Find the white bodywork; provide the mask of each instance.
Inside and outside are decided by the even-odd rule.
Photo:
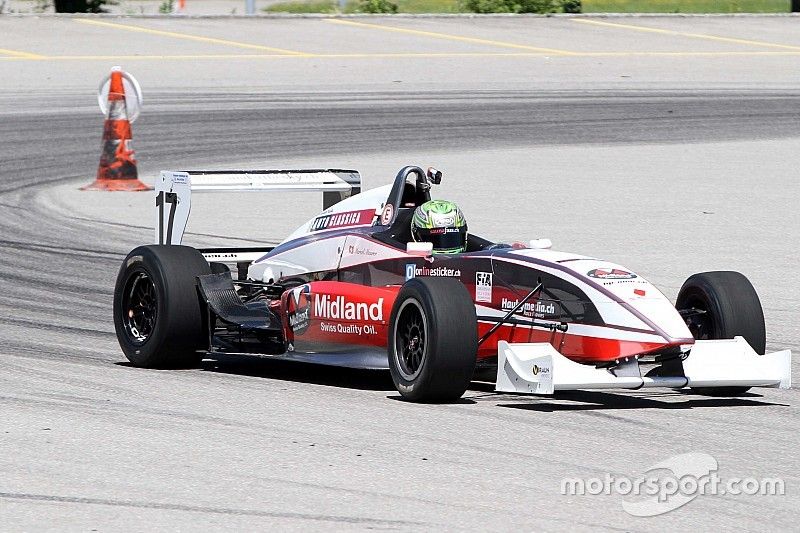
[[[688,355],[682,362],[683,375],[650,377],[635,375],[615,375],[614,370],[577,363],[563,356],[548,343],[512,344],[502,341],[498,344],[498,362],[496,390],[502,392],[541,394],[548,395],[560,390],[599,389],[635,389],[653,387],[679,388],[688,387],[767,387],[787,389],[791,387],[791,352],[787,350],[759,356],[741,336],[728,340],[700,340],[695,342]],[[633,368],[638,371],[638,363]]]
[[[313,231],[311,226],[315,220],[321,216],[360,210],[374,210],[374,217],[379,217],[384,206],[391,189],[392,185],[387,185],[365,191],[350,197],[324,210],[318,215],[309,220],[300,226],[279,244],[283,244],[302,237],[308,236],[313,234],[322,235],[331,230],[321,230]],[[374,219],[368,224],[372,225]]]
[[[653,337],[641,332],[650,331],[655,335],[651,325],[643,321],[605,293],[597,289],[595,284],[600,284],[606,290],[655,323],[669,337],[675,339],[692,339],[691,333],[671,302],[653,285],[645,279],[620,265],[575,254],[545,249],[522,249],[496,259],[515,263],[514,256],[521,256],[539,260],[543,262],[536,265],[537,269],[565,279],[582,290],[593,302],[605,323],[638,331],[638,333],[622,331],[611,332],[604,331],[603,336],[646,342],[660,342],[661,336]],[[586,273],[598,269],[625,271],[633,277],[626,279],[593,280],[590,284]],[[572,332],[577,333],[582,329],[590,336],[598,326],[574,324],[570,326]],[[530,266],[523,261],[518,261],[520,265]],[[569,271],[566,276],[562,269]],[[492,314],[491,310],[485,309],[487,313]]]
[[[352,212],[371,212],[369,220],[364,219],[360,226],[372,226],[381,214],[392,185],[387,185],[361,193],[346,199],[327,209],[302,225],[279,244],[280,245],[309,236],[320,237],[317,240],[285,251],[272,254],[256,261],[249,267],[248,278],[267,282],[305,273],[336,270],[339,266],[349,266],[378,259],[388,259],[405,255],[387,246],[378,246],[356,236],[342,236],[331,238],[323,238],[328,234],[341,228],[314,229],[315,221],[323,217]],[[362,253],[348,253],[351,246]]]

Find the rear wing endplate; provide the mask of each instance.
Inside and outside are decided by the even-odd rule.
[[[166,171],[162,171],[156,181],[155,188],[156,195],[155,204],[156,208],[155,243],[180,245],[190,213],[192,192],[248,192],[271,191],[319,191],[323,193],[323,210],[350,196],[359,193],[361,189],[361,177],[357,171],[340,169],[313,169],[306,170]]]

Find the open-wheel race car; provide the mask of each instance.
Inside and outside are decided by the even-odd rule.
[[[402,168],[392,184],[362,192],[360,174],[352,170],[162,171],[156,183],[156,243],[131,250],[119,271],[114,296],[114,319],[118,340],[128,360],[140,367],[184,367],[197,365],[204,355],[226,353],[247,354],[358,368],[389,369],[397,390],[406,399],[423,402],[452,401],[462,396],[473,378],[491,376],[498,391],[543,394],[564,390],[605,388],[688,387],[703,394],[738,394],[752,387],[791,387],[791,353],[787,350],[765,355],[766,335],[762,307],[753,286],[743,275],[730,271],[698,273],[686,279],[674,305],[650,283],[622,265],[552,249],[544,238],[525,245],[496,243],[463,230],[463,247],[456,253],[436,253],[433,245],[412,232],[412,220],[419,207],[431,201],[431,188],[442,180],[440,171],[409,166]],[[181,245],[194,191],[307,190],[323,192],[323,211],[274,247],[197,249]]]

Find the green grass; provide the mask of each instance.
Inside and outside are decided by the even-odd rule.
[[[582,0],[582,7],[584,13],[705,13],[777,13],[790,11],[790,0]]]
[[[403,13],[456,13],[463,12],[461,5],[461,0],[391,0],[398,5],[398,12]],[[263,12],[308,13],[334,13],[338,11],[338,2],[334,0],[296,0],[277,3],[264,8]],[[358,1],[349,0],[345,8],[344,13],[356,13],[358,6]]]
[[[392,0],[398,5],[400,13],[459,13],[464,11],[461,0]]]
[[[306,1],[301,0],[295,1],[280,2],[263,8],[263,12],[282,13],[335,13],[338,9],[338,3],[328,0],[310,0]]]

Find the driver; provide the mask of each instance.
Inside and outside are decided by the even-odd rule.
[[[467,233],[467,224],[462,212],[455,203],[442,200],[429,200],[416,208],[411,223],[411,234],[414,241],[419,242],[431,242],[433,246],[433,253],[460,253],[466,251]]]

